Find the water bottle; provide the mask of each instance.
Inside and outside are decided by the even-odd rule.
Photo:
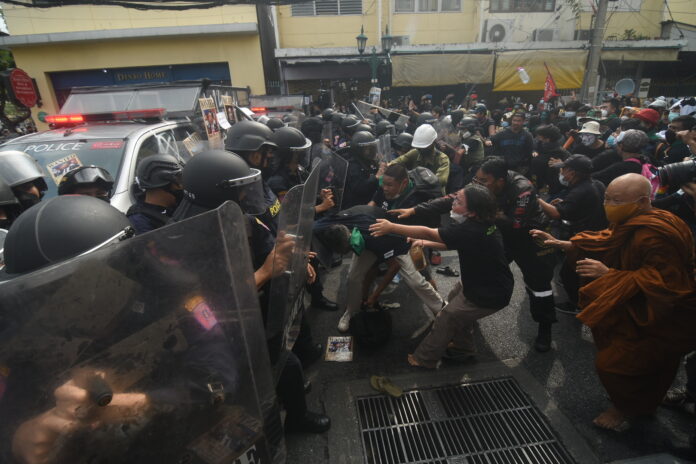
[[[518,67],[517,70],[520,79],[524,84],[528,84],[530,80],[530,78],[528,74],[524,68],[522,67]]]

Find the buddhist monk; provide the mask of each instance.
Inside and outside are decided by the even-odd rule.
[[[593,420],[601,428],[619,431],[629,428],[631,419],[654,413],[675,377],[682,355],[696,348],[696,284],[694,280],[694,246],[690,229],[681,219],[669,212],[652,208],[650,200],[651,184],[646,178],[638,174],[627,174],[614,179],[606,189],[604,206],[610,229],[596,232],[582,232],[567,241],[561,241],[540,230],[532,230],[531,234],[548,244],[565,250],[569,258],[576,261],[576,270],[582,282],[579,294],[579,304],[582,310],[577,317],[592,330],[597,350],[595,364],[598,375],[610,398],[612,405]]]

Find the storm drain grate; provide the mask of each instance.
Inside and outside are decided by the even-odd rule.
[[[574,462],[544,418],[513,378],[499,378],[486,381],[406,392],[398,399],[380,395],[358,398],[357,403],[365,461],[369,464],[425,463],[432,464],[536,463],[545,464]]]

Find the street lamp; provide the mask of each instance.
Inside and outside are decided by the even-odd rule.
[[[390,52],[393,44],[393,38],[394,37],[389,34],[389,27],[387,24],[385,34],[383,35],[381,40],[383,52],[384,51],[388,56]]]
[[[361,26],[361,31],[359,35],[356,38],[358,45],[358,50],[360,55],[362,55],[363,54],[365,50],[366,44],[368,38],[367,37],[364,33],[364,28],[365,27]]]
[[[378,83],[377,74],[378,67],[382,60],[377,55],[377,51],[375,46],[373,46],[371,55],[369,59],[371,70],[371,81],[374,86]],[[393,37],[389,33],[389,27],[387,26],[386,31],[381,40],[382,50],[386,55],[386,64],[390,64],[391,62],[389,54],[393,45]],[[362,56],[365,50],[368,37],[364,33],[364,26],[361,26],[361,33],[356,37],[358,50],[359,54]]]

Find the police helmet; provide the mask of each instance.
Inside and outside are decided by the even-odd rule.
[[[344,117],[341,121],[340,125],[342,130],[347,134],[351,134],[355,132],[353,128],[361,123],[355,115],[349,115]]]
[[[8,185],[12,188],[32,181],[41,192],[45,192],[48,187],[45,180],[43,171],[37,161],[27,154],[21,151],[13,150],[0,152],[0,174]]]
[[[269,118],[269,119],[266,123],[266,125],[270,128],[275,131],[275,130],[285,126],[285,124],[281,119],[273,117],[274,118]]]
[[[374,135],[370,132],[366,131],[358,131],[352,136],[350,144],[350,151],[351,155],[364,157],[370,159],[374,159],[376,155],[378,142]]]
[[[312,133],[321,133],[323,129],[323,125],[322,120],[317,117],[311,117],[304,120],[301,125],[301,130],[304,135],[307,136]]]
[[[393,125],[387,120],[382,120],[377,123],[375,127],[375,132],[378,137],[384,134],[389,134],[394,135],[394,125]]]
[[[114,183],[114,180],[107,170],[93,165],[84,165],[70,171],[61,177],[58,187],[58,195],[63,195],[74,194],[80,188],[94,186],[107,192],[107,196],[109,196]]]
[[[432,113],[428,112],[423,112],[417,117],[416,122],[417,126],[420,126],[424,124],[432,124],[436,122],[437,120]]]
[[[393,148],[400,150],[409,150],[412,148],[411,145],[413,140],[413,136],[411,134],[404,132],[395,137],[391,142]]]
[[[283,127],[274,132],[270,140],[277,146],[278,151],[287,150],[307,150],[311,145],[311,141],[305,137],[301,130],[291,127]]]
[[[334,112],[331,117],[331,120],[333,124],[341,125],[343,119],[347,116],[343,113],[337,112]]]
[[[5,268],[8,273],[15,274],[33,271],[40,268],[78,255],[114,240],[126,237],[130,228],[130,224],[126,216],[108,203],[89,196],[81,195],[66,195],[52,198],[27,210],[16,219],[7,235],[4,247]]]
[[[473,112],[475,113],[473,114],[487,113],[488,110],[487,109],[486,105],[480,103],[475,106]]]
[[[19,202],[11,188],[8,183],[4,181],[1,175],[0,178],[0,206],[13,205],[19,204]]]
[[[334,113],[334,110],[330,108],[329,108],[322,110],[321,116],[322,120],[327,121],[331,121]]]
[[[354,134],[355,133],[360,131],[364,131],[369,132],[374,134],[374,130],[370,125],[362,123],[359,124],[351,128]]]
[[[172,183],[181,183],[182,166],[174,156],[169,154],[156,154],[144,158],[139,163],[136,170],[136,184],[143,190],[147,190],[165,187]]]
[[[224,149],[235,152],[252,152],[259,151],[263,145],[274,147],[275,145],[270,141],[273,131],[266,125],[258,122],[245,120],[234,124],[228,131]]]
[[[226,201],[231,200],[237,202],[243,211],[248,214],[260,214],[265,211],[264,194],[263,190],[261,172],[257,169],[249,167],[245,160],[238,155],[224,150],[212,149],[200,153],[190,160],[183,169],[182,180],[184,191],[184,199],[207,210],[216,208]]]
[[[460,129],[468,131],[473,134],[479,129],[479,125],[478,121],[474,118],[469,116],[466,116],[461,119],[457,126]]]

